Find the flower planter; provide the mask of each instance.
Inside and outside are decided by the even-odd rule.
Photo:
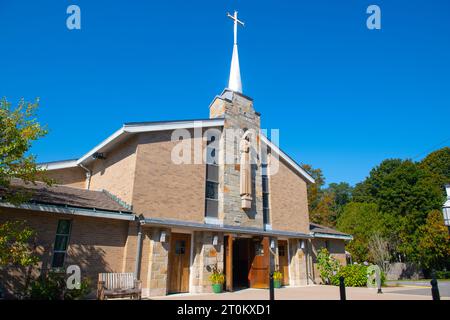
[[[281,288],[281,280],[274,280],[274,288]]]
[[[222,292],[222,284],[212,284],[212,286],[213,292],[217,294]]]

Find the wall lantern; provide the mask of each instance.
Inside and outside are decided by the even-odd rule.
[[[305,247],[305,240],[301,239],[303,240],[300,240],[298,241],[298,245],[299,249],[304,249]]]
[[[270,243],[270,245],[271,249],[275,249],[275,241],[273,238]]]
[[[444,224],[448,227],[450,232],[450,185],[446,185],[445,187],[447,195],[447,200],[444,204],[442,210],[443,212]]]
[[[165,243],[167,240],[167,232],[165,231],[161,231],[160,236],[160,242],[161,242]]]
[[[213,237],[212,244],[215,246],[219,245],[218,244],[218,235],[214,235]]]

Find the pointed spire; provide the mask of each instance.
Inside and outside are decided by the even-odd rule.
[[[237,11],[235,11],[233,16],[227,13],[227,16],[234,21],[234,41],[232,59],[231,64],[229,81],[228,88],[236,92],[242,93],[242,85],[240,71],[238,52],[237,39],[237,27],[238,23],[244,26],[244,23],[237,18]]]

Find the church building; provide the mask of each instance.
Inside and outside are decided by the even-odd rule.
[[[279,148],[274,139],[276,132],[268,136],[261,126],[262,114],[258,113],[251,98],[243,94],[239,65],[237,38],[237,26],[242,23],[235,14],[229,16],[234,21],[234,42],[229,83],[227,88],[213,99],[209,107],[209,117],[204,119],[173,121],[126,123],[103,141],[78,159],[51,162],[42,164],[56,184],[49,186],[38,181],[35,185],[13,180],[12,186],[32,190],[32,200],[19,206],[0,202],[0,222],[23,220],[37,232],[36,251],[40,258],[39,266],[33,272],[37,274],[56,269],[64,270],[70,265],[79,265],[83,277],[92,278],[94,291],[99,272],[129,272],[142,282],[143,296],[159,296],[174,293],[199,293],[212,291],[209,277],[214,267],[222,270],[225,276],[224,289],[230,291],[242,288],[269,288],[269,273],[277,270],[282,273],[284,286],[302,286],[321,282],[316,263],[316,255],[319,248],[326,247],[342,264],[346,263],[345,244],[352,236],[309,222],[307,186],[316,183],[309,173]],[[26,270],[12,269],[0,271],[4,291],[13,294],[24,282]]]

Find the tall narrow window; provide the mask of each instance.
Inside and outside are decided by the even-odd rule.
[[[217,158],[218,154],[218,150],[215,146],[216,136],[212,136],[208,138],[206,153],[207,151],[206,161],[207,159],[206,170],[206,175],[205,208],[205,216],[212,218],[218,218],[218,200],[219,178],[219,168]]]
[[[56,234],[53,253],[52,268],[61,268],[63,267],[69,241],[70,232],[71,228],[71,220],[59,220],[57,229]]]
[[[264,225],[270,225],[270,218],[269,191],[269,178],[267,174],[267,164],[263,164],[262,167],[262,182],[263,202],[263,219]]]

